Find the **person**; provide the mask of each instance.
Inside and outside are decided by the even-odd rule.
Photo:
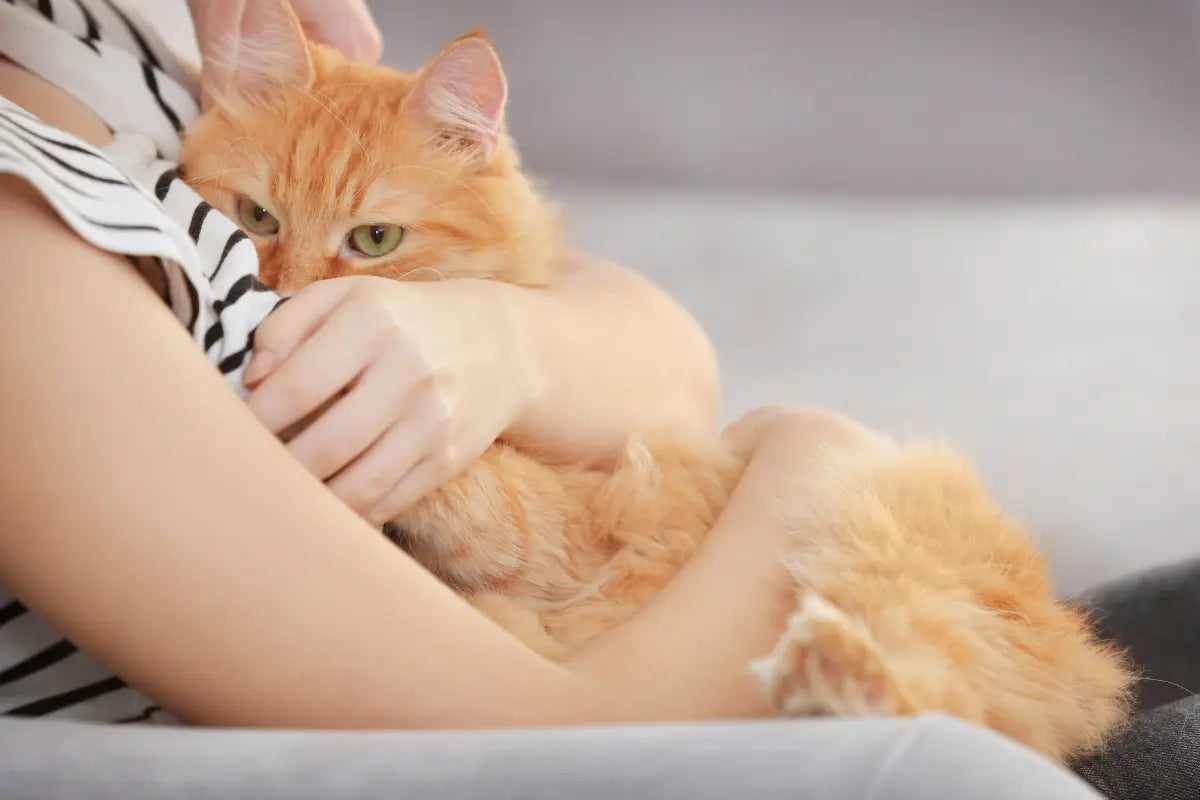
[[[0,584],[14,595],[0,600],[0,714],[285,727],[459,728],[761,716],[766,710],[744,664],[769,649],[787,611],[790,587],[776,556],[789,535],[769,503],[831,458],[870,457],[887,440],[840,415],[784,408],[760,409],[725,432],[752,452],[750,467],[697,558],[648,609],[559,665],[545,662],[516,643],[384,540],[371,525],[454,472],[499,435],[555,458],[609,459],[630,430],[668,419],[706,428],[714,426],[718,391],[711,348],[692,319],[657,289],[627,270],[572,254],[564,282],[542,295],[500,285],[387,286],[342,278],[284,305],[239,306],[219,292],[200,255],[178,236],[148,249],[134,221],[107,227],[81,213],[77,195],[136,189],[101,170],[104,163],[161,168],[173,134],[147,137],[102,79],[76,82],[68,61],[36,55],[75,45],[49,32],[75,23],[74,39],[109,65],[134,48],[154,107],[166,118],[189,109],[186,74],[172,67],[152,34],[107,2],[0,4],[0,50],[0,221],[0,325]],[[360,396],[365,413],[351,430],[314,421],[302,446],[272,436],[344,387],[329,367],[339,353],[304,346],[340,307],[345,318],[403,319],[383,333],[405,395]],[[362,2],[293,2],[309,33],[364,60],[379,58],[380,38]],[[1140,717],[1108,753],[1075,765],[1080,774],[1118,798],[1139,798],[1128,765],[1147,727],[1162,732],[1162,717]],[[200,44],[227,35],[245,0],[192,0]],[[510,304],[516,350],[497,354],[475,328],[482,304]],[[388,465],[388,480],[323,481],[371,452]],[[1196,704],[1185,697],[1165,712],[1176,727],[1196,724]],[[1115,619],[1134,602],[1109,592],[1095,601]],[[352,348],[380,332],[349,329]],[[245,404],[228,388],[254,385]],[[899,750],[910,749],[916,727],[900,736]],[[218,329],[196,327],[203,314],[223,325]],[[570,336],[538,336],[551,327]]]

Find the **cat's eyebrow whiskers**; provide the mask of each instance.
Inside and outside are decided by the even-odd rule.
[[[188,185],[194,186],[196,184],[205,182],[224,175],[228,173],[243,171],[241,168],[231,167],[217,170],[204,175],[192,177],[188,177],[185,181]]]
[[[249,136],[244,135],[235,137],[229,141],[222,154],[221,161],[221,169],[216,171],[215,175],[222,178],[218,185],[218,190],[223,191],[225,187],[224,184],[224,175],[230,172],[241,171],[236,168],[225,168],[231,152],[235,144],[243,141],[248,142],[256,146],[259,150],[262,157],[266,160],[266,150],[264,146],[256,140]]]
[[[312,92],[297,85],[296,89],[307,96],[324,109],[337,122],[346,130],[358,145],[364,156],[369,155],[361,139],[356,132],[352,130],[344,117],[338,115],[332,106],[332,99],[328,104],[320,99]]]
[[[398,271],[392,277],[398,280],[403,280],[412,275],[423,272],[430,272],[436,275],[439,280],[447,280],[446,276],[439,268],[428,266],[422,266],[402,272]]]

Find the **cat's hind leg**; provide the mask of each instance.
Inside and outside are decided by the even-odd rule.
[[[797,609],[790,616],[784,633],[770,655],[751,663],[750,667],[767,696],[778,709],[788,716],[873,716],[902,714],[916,709],[917,704],[907,696],[902,681],[891,673],[884,654],[865,625],[847,615],[813,592],[802,592]]]
[[[1044,560],[1026,534],[1003,515],[964,460],[944,451],[915,449],[889,461],[867,466],[828,484],[827,505],[797,518],[797,550],[790,562],[799,587],[798,605],[777,648],[755,666],[763,687],[781,711],[794,714],[908,714],[939,710],[1002,732],[1058,760],[1094,749],[1124,716],[1131,675],[1119,653],[1095,639],[1082,613],[1055,599]]]

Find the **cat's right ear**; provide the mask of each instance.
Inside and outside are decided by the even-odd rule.
[[[403,114],[436,136],[465,146],[485,163],[491,160],[503,131],[503,118],[507,95],[507,84],[498,56],[486,38],[478,32],[472,32],[451,43],[420,72],[403,106]]]
[[[309,87],[313,80],[313,64],[304,32],[288,0],[207,0],[191,3],[199,48],[202,55],[201,85],[202,103],[205,109],[215,104],[225,106],[255,101],[279,91],[281,87]]]

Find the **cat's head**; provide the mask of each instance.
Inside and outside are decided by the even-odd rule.
[[[495,51],[485,37],[475,31],[451,43],[414,75],[350,62],[334,50],[308,41],[286,0],[258,0],[247,4],[237,36],[208,58],[201,82],[211,107],[185,135],[181,160],[183,176],[209,203],[238,223],[258,247],[261,280],[286,294],[317,280],[356,273],[415,280],[449,277],[483,277],[534,286],[550,283],[560,242],[555,211],[538,196],[520,170],[516,151],[505,130],[506,79]]]

